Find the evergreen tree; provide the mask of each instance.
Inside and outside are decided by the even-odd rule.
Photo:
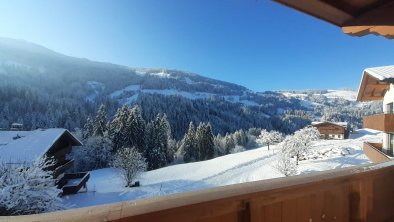
[[[83,139],[87,139],[87,138],[92,136],[94,131],[94,127],[93,120],[89,117],[88,117],[83,129]]]
[[[129,111],[126,105],[117,110],[115,117],[109,125],[109,136],[112,141],[113,145],[115,151],[123,147],[127,144],[127,120],[129,115]]]
[[[161,144],[163,144],[163,150],[167,151],[166,152],[166,157],[167,163],[171,163],[174,159],[174,155],[176,151],[177,150],[173,150],[174,147],[170,147],[170,145],[169,143],[172,138],[171,134],[171,130],[170,125],[168,121],[167,116],[165,113],[161,118],[160,123],[160,134]]]
[[[145,152],[145,157],[148,163],[148,169],[151,170],[163,167],[167,164],[168,135],[162,122],[162,118],[159,114],[156,118],[147,125],[146,136],[146,144],[147,144]]]
[[[205,160],[212,159],[214,155],[214,146],[212,130],[210,124],[200,123],[196,131],[196,146],[198,151],[197,160],[202,161],[200,160]]]
[[[232,136],[233,135],[231,135],[227,133],[225,137],[225,149],[226,153],[224,154],[228,154],[230,153],[232,149],[234,149],[236,145],[234,140]]]
[[[94,131],[93,135],[96,136],[104,136],[107,131],[107,116],[106,107],[103,103],[99,108],[96,115],[94,125]]]
[[[203,145],[205,149],[204,150],[203,157],[204,155],[204,160],[212,159],[214,156],[214,144],[213,139],[214,139],[212,131],[212,128],[210,124],[209,123],[205,125],[204,131],[205,137]]]
[[[196,138],[196,131],[193,122],[191,122],[190,121],[188,130],[184,137],[182,141],[181,146],[182,152],[183,150],[184,157],[183,157],[185,162],[192,162],[197,160],[197,156]]]
[[[133,108],[129,110],[129,114],[126,121],[126,127],[125,132],[126,140],[124,146],[130,147],[134,147],[139,151],[137,152],[143,153],[145,148],[145,142],[144,137],[146,125],[145,121],[142,117],[142,113],[140,107],[138,106],[134,106]]]

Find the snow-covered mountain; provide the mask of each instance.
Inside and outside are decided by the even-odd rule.
[[[27,128],[34,129],[40,127],[62,127],[72,129],[83,126],[88,116],[92,116],[100,104],[106,104],[111,117],[119,106],[137,104],[142,106],[144,118],[148,120],[152,119],[159,113],[166,113],[170,121],[174,135],[178,138],[183,135],[190,121],[199,122],[211,122],[215,133],[221,133],[232,132],[239,129],[247,129],[253,127],[260,127],[270,129],[276,129],[286,133],[290,133],[311,121],[305,112],[312,118],[320,118],[324,116],[327,108],[346,105],[346,107],[358,106],[354,99],[354,94],[346,91],[318,91],[305,93],[297,92],[254,92],[242,86],[206,77],[193,73],[173,69],[143,68],[134,68],[66,56],[36,44],[20,40],[0,38],[0,97],[0,128],[6,128],[13,122],[23,122]],[[347,121],[352,118],[356,126],[360,126],[364,110],[355,114],[352,110],[347,116],[336,116],[342,121]],[[336,99],[340,97],[345,99]]]

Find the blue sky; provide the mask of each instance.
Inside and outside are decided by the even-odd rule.
[[[27,40],[68,55],[136,67],[152,67],[173,68],[193,72],[210,77],[243,85],[255,91],[292,89],[357,88],[363,68],[393,64],[394,41],[387,40],[382,37],[370,36],[361,38],[346,36],[339,28],[273,2],[266,0],[105,0],[37,0],[33,1],[13,0],[0,0],[0,36]]]

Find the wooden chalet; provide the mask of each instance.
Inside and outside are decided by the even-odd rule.
[[[0,161],[10,164],[29,164],[42,157],[53,158],[55,161],[55,165],[45,170],[53,170],[53,175],[57,180],[58,187],[63,189],[63,195],[74,193],[78,192],[82,187],[86,187],[86,183],[89,178],[89,173],[67,173],[73,167],[74,160],[68,157],[72,150],[73,146],[79,146],[83,144],[66,129],[40,129],[32,131],[18,131],[14,129],[11,131],[0,131]]]
[[[0,221],[16,222],[27,221],[74,221],[78,222],[93,221],[176,221],[189,222],[193,221],[208,222],[221,221],[244,222],[299,222],[332,221],[377,222],[394,221],[394,213],[392,205],[394,198],[394,163],[385,158],[387,162],[321,172],[316,172],[305,175],[244,183],[204,190],[119,203],[34,215],[11,217],[0,217]],[[370,34],[378,34],[391,39],[394,35],[394,1],[380,0],[274,0],[289,7],[306,13],[340,27],[347,34],[359,36]]]
[[[348,124],[347,122],[331,122],[326,121],[322,122],[312,122],[312,126],[317,128],[321,135],[321,139],[348,139],[349,135],[349,131]]]
[[[357,98],[358,101],[363,101],[382,100],[382,108],[383,112],[364,117],[364,128],[374,129],[382,132],[383,134],[382,143],[374,143],[364,142],[364,151],[369,157],[369,158],[375,162],[381,162],[390,160],[394,153],[394,79],[394,66],[384,66],[382,67],[366,68],[363,73]]]

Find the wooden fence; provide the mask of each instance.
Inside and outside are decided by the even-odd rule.
[[[161,221],[178,221],[187,222],[192,221],[211,222],[215,221],[252,222],[305,222],[328,221],[371,221],[375,222],[386,221],[394,221],[394,212],[393,208],[394,198],[394,161],[389,161],[384,163],[329,171],[312,173],[305,175],[239,184],[192,192],[134,201],[63,211],[37,215],[6,217],[0,217],[0,221],[18,222],[23,221],[74,221],[78,222],[97,221],[117,221],[121,222],[136,221],[156,222]]]

